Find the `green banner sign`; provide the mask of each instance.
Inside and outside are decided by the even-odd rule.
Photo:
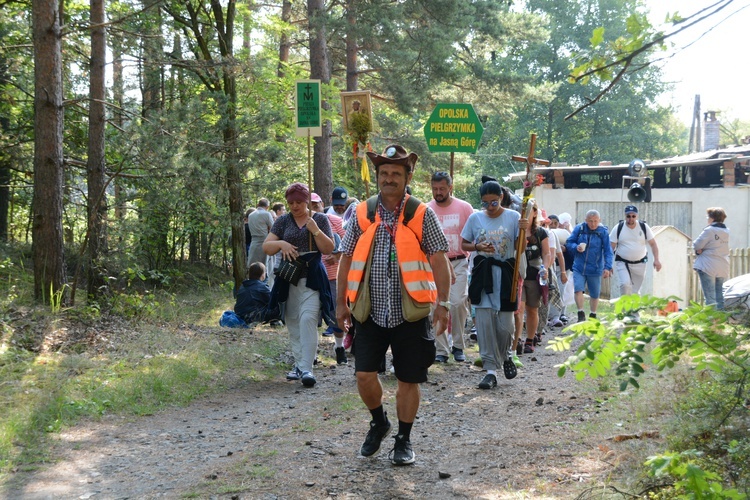
[[[320,80],[300,80],[296,82],[296,114],[296,136],[311,136],[316,137],[322,135],[321,114],[321,105]]]
[[[434,109],[424,127],[424,133],[428,148],[432,152],[455,152],[476,153],[484,130],[471,104],[449,103],[438,103]]]

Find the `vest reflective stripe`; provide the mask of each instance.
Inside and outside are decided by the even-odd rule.
[[[417,261],[412,261],[406,262],[401,263],[401,268],[404,272],[417,271],[432,271],[431,267],[429,262]]]
[[[407,226],[403,224],[404,210],[399,216],[395,240],[396,254],[399,265],[401,277],[405,288],[414,301],[422,303],[434,303],[437,298],[437,291],[431,266],[427,257],[421,248],[423,221],[427,206],[422,202],[416,210],[412,219]],[[352,261],[347,279],[347,297],[350,303],[354,303],[360,284],[364,278],[364,270],[375,235],[375,231],[381,222],[380,215],[376,212],[374,224],[367,217],[367,202],[358,204],[356,212],[358,225],[363,232],[359,239],[352,256]]]
[[[428,286],[427,290],[432,290],[433,288],[436,292],[436,285],[433,283],[427,283],[420,281],[415,282],[411,282],[405,285],[407,291],[425,290],[424,286]]]

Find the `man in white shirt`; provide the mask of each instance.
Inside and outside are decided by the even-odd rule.
[[[615,225],[610,234],[610,242],[615,256],[614,271],[620,283],[620,295],[626,295],[639,292],[645,276],[648,257],[648,250],[647,243],[651,246],[654,262],[654,269],[658,272],[661,268],[658,247],[650,227],[644,222],[638,221],[638,208],[633,205],[627,205],[624,210],[626,219]]]
[[[473,207],[468,203],[452,196],[452,177],[446,172],[435,172],[432,177],[431,182],[433,198],[427,205],[435,212],[448,242],[449,248],[447,256],[452,267],[455,277],[450,289],[450,306],[449,311],[451,319],[450,328],[453,345],[451,349],[447,333],[436,337],[436,362],[446,363],[451,353],[457,363],[467,360],[463,351],[465,347],[464,334],[465,323],[469,311],[467,303],[468,291],[468,259],[469,253],[461,249],[461,233],[469,217],[473,212]]]

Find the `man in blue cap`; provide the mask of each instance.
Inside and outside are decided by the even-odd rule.
[[[342,217],[346,209],[346,205],[348,198],[348,194],[347,190],[343,187],[335,187],[332,194],[332,202],[331,206],[327,208],[326,213],[327,214],[339,215],[337,216]]]

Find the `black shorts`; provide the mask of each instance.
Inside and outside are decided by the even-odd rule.
[[[368,372],[377,372],[390,345],[393,356],[393,364],[397,379],[403,382],[412,383],[421,383],[426,382],[428,369],[434,362],[436,351],[435,340],[431,332],[428,318],[413,322],[404,322],[391,329],[381,327],[374,322],[371,317],[364,323],[354,322],[356,333],[355,371]]]

